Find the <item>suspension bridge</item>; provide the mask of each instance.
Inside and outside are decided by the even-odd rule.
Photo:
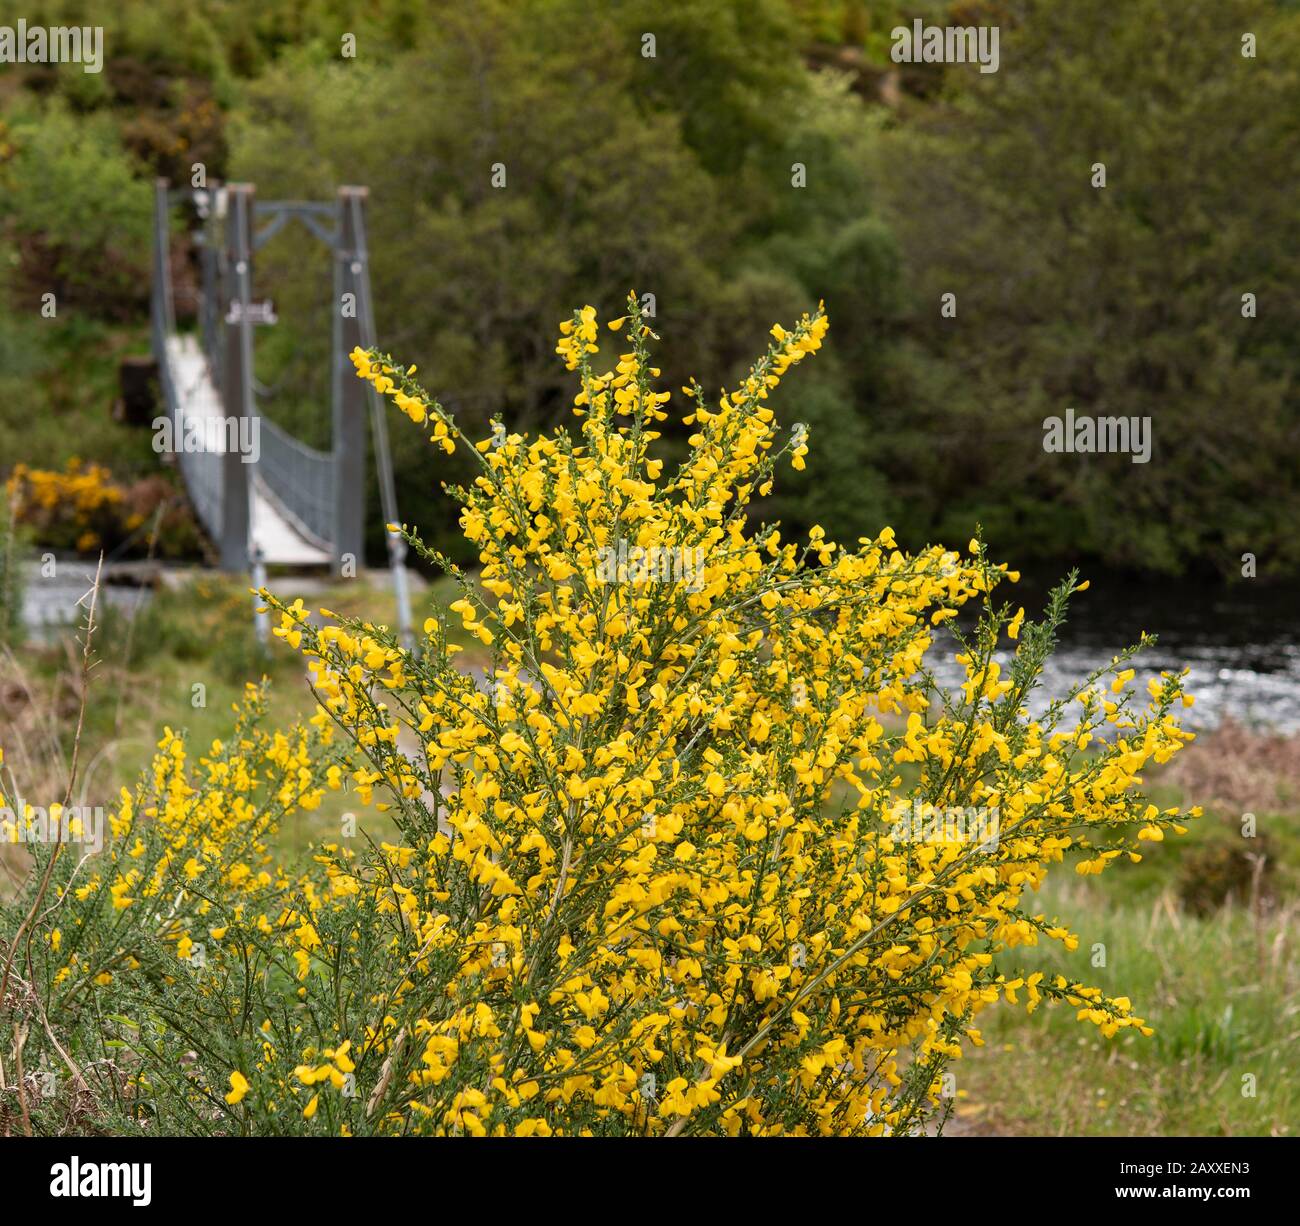
[[[384,408],[373,388],[355,377],[349,352],[376,344],[364,212],[366,188],[342,186],[333,202],[259,201],[252,185],[233,183],[201,189],[174,189],[161,179],[155,185],[151,340],[170,429],[171,447],[197,517],[227,572],[252,572],[255,587],[265,583],[266,566],[330,567],[336,574],[354,574],[363,563],[368,417],[386,524],[399,522]],[[254,256],[272,238],[294,222],[333,252],[333,295],[331,353],[331,447],[327,452],[308,446],[261,412],[256,400],[263,390],[254,375],[253,328],[270,320],[266,304],[253,301]],[[200,224],[194,235],[201,265],[197,331],[178,331],[171,257],[172,212],[187,203]],[[395,532],[386,532],[402,641],[411,642],[404,541]],[[266,635],[265,619],[258,619],[259,634]]]

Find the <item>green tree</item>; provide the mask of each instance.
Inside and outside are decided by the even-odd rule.
[[[465,421],[481,425],[499,411],[514,428],[536,428],[564,411],[562,370],[544,337],[577,299],[614,308],[632,287],[655,298],[655,321],[686,340],[675,361],[721,383],[752,347],[755,294],[773,318],[807,305],[808,293],[788,279],[774,311],[766,307],[772,283],[729,277],[749,228],[769,202],[736,192],[754,181],[732,167],[759,162],[788,191],[788,174],[777,157],[783,122],[767,111],[805,84],[793,45],[772,45],[780,6],[761,5],[762,22],[740,21],[750,5],[682,5],[661,25],[632,11],[596,9],[572,0],[475,6],[434,5],[423,40],[402,54],[326,62],[311,48],[286,57],[257,82],[234,126],[235,175],[256,182],[262,197],[329,198],[338,183],[361,182],[371,188],[369,224],[376,317],[382,341],[435,373]],[[301,246],[276,242],[259,254],[259,281],[275,288],[284,324],[261,356],[267,380],[298,388],[297,405],[283,408],[289,426],[324,440],[322,349],[329,341],[317,309],[328,278],[304,271]],[[405,515],[444,526],[454,548],[450,510],[435,483],[461,480],[469,470],[414,448],[399,448],[396,459]],[[721,69],[742,59],[743,37],[756,30],[767,42],[737,83]],[[642,27],[663,31],[654,59],[642,56]],[[687,122],[700,109],[710,122]],[[692,83],[680,96],[671,81]]]
[[[1234,572],[1246,550],[1278,569],[1296,566],[1300,553],[1291,525],[1300,511],[1296,346],[1300,323],[1300,224],[1285,187],[1300,175],[1300,15],[1263,0],[1187,0],[1183,3],[1016,0],[1002,29],[1001,70],[988,76],[954,66],[944,103],[896,129],[886,163],[891,213],[907,254],[913,305],[906,390],[915,414],[889,441],[901,478],[912,490],[910,528],[940,534],[981,518],[997,546],[1092,555],[1136,568],[1173,572],[1199,566]],[[1042,422],[1069,407],[1081,414],[1152,417],[1155,447],[1150,464],[1133,464],[1129,456],[1045,454]],[[939,316],[943,293],[957,295],[957,318]],[[1256,295],[1258,318],[1242,318],[1245,293]],[[1256,58],[1241,54],[1246,30],[1258,37]],[[1092,186],[1096,163],[1105,164],[1106,187]]]
[[[147,301],[151,206],[149,190],[118,141],[115,129],[105,118],[76,117],[58,102],[46,107],[27,106],[8,120],[6,142],[14,150],[0,167],[0,224],[22,270],[10,290],[25,305],[40,304],[43,294],[54,293],[59,309],[80,308],[100,317],[121,318],[135,313]]]

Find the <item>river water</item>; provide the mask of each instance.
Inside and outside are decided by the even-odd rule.
[[[22,619],[29,636],[40,641],[48,641],[83,621],[96,573],[96,564],[77,558],[56,558],[51,569],[34,560],[23,565],[23,602]],[[119,566],[109,563],[104,566],[101,593],[97,602],[101,611],[106,605],[127,614],[151,595],[149,588],[115,581],[136,568]]]
[[[1145,700],[1147,679],[1165,670],[1190,669],[1186,690],[1195,696],[1195,706],[1179,712],[1182,724],[1195,729],[1212,728],[1226,717],[1252,726],[1286,732],[1300,730],[1300,587],[1267,586],[1249,579],[1227,589],[1183,582],[1156,583],[1089,572],[1090,589],[1073,597],[1059,647],[1044,672],[1043,685],[1029,704],[1035,715],[1092,671],[1138,640],[1143,630],[1158,637],[1156,645],[1129,662],[1137,674],[1132,686]],[[1039,615],[1046,593],[1023,583],[998,587],[998,599],[1025,606],[1028,618]],[[964,676],[947,644],[928,663],[944,685],[958,684]],[[1009,651],[998,653],[1005,669]]]

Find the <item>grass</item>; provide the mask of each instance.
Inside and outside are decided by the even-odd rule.
[[[162,589],[132,619],[111,609],[104,612],[96,637],[96,660],[87,703],[80,789],[82,803],[108,807],[148,764],[165,726],[185,735],[199,752],[230,732],[233,708],[248,681],[270,678],[267,726],[280,728],[317,711],[302,658],[273,636],[265,653],[259,649],[252,633],[254,599],[244,582],[208,573],[174,590]],[[22,781],[26,798],[35,804],[62,793],[60,783],[66,775],[68,715],[80,697],[70,669],[69,638],[43,647],[33,644],[0,655],[0,694],[5,762]],[[337,832],[343,813],[355,813],[360,831],[387,838],[394,828],[380,811],[362,808],[347,789],[328,794],[320,809],[301,814],[278,837],[280,853],[291,857]],[[394,597],[381,584],[360,578],[313,584],[318,591],[304,603],[388,625],[395,621]],[[447,581],[413,594],[413,617],[418,627],[434,606],[454,599]],[[296,593],[294,577],[271,581],[278,592]]]
[[[1156,1033],[1149,1039],[1131,1033],[1109,1041],[1063,1006],[1027,1016],[1022,1009],[1000,1005],[985,1028],[986,1045],[956,1066],[959,1099],[951,1132],[1026,1135],[1294,1135],[1300,1122],[1300,1094],[1294,1073],[1300,1033],[1300,976],[1295,965],[1296,917],[1300,906],[1295,901],[1269,912],[1230,906],[1204,919],[1184,914],[1167,891],[1148,906],[1103,886],[1068,879],[1044,889],[1043,910],[1065,916],[1081,941],[1074,954],[1060,946],[1017,952],[1020,965],[1093,983],[1112,995],[1128,995]],[[1105,966],[1093,966],[1096,945],[1104,946]]]
[[[1229,726],[1198,738],[1177,763],[1151,779],[1149,791],[1160,805],[1207,803],[1213,807],[1182,836],[1148,846],[1139,865],[1123,861],[1099,878],[1080,878],[1065,868],[1048,879],[1034,909],[1060,918],[1080,939],[1073,954],[1057,943],[998,956],[1007,971],[1020,966],[1097,985],[1109,995],[1126,995],[1156,1032],[1149,1039],[1128,1031],[1109,1041],[1063,1006],[1034,1013],[1003,1004],[986,1016],[985,1044],[955,1066],[958,1094],[950,1135],[1295,1135],[1300,1129],[1300,968],[1296,957],[1300,928],[1300,814],[1293,777],[1300,764],[1300,737],[1286,743]],[[1259,837],[1242,839],[1240,816],[1254,807]]]
[[[1059,974],[1128,998],[1156,1032],[1150,1039],[1127,1031],[1110,1041],[1064,1006],[1033,1013],[1003,1003],[982,1016],[985,1047],[971,1049],[949,1069],[956,1078],[956,1101],[944,1135],[1129,1135],[1142,1136],[1297,1135],[1300,1127],[1300,966],[1300,736],[1278,737],[1229,725],[1199,737],[1170,766],[1151,773],[1145,789],[1160,807],[1201,805],[1207,812],[1181,836],[1146,845],[1138,865],[1124,858],[1099,878],[1080,878],[1067,863],[1055,870],[1029,909],[1059,918],[1080,940],[1073,954],[1056,942],[997,956],[1001,970]],[[1242,838],[1243,814],[1256,818],[1257,836]],[[1243,1095],[1243,1077],[1254,1077],[1254,1098]],[[1104,946],[1105,966],[1093,966],[1096,945]],[[1262,872],[1256,877],[1252,857],[1263,855]],[[1130,843],[1138,828],[1119,831]]]
[[[944,1135],[1296,1135],[1300,1127],[1300,973],[1296,960],[1300,912],[1300,737],[1280,738],[1229,725],[1197,738],[1173,763],[1148,777],[1146,791],[1160,807],[1202,805],[1207,812],[1181,836],[1146,845],[1138,865],[1124,858],[1099,878],[1079,878],[1067,863],[1055,870],[1029,909],[1059,918],[1080,940],[1073,954],[1055,942],[998,956],[1001,970],[1059,974],[1128,998],[1156,1032],[1150,1039],[1127,1031],[1110,1041],[1064,1006],[1026,1011],[1003,1003],[981,1017],[985,1042],[952,1066],[957,1098]],[[1242,815],[1253,812],[1259,832],[1254,839],[1242,838]],[[1246,1075],[1255,1077],[1254,1098],[1242,1095]],[[1096,945],[1104,946],[1105,966],[1093,966]],[[1263,870],[1256,879],[1252,857],[1263,854]],[[1137,827],[1122,832],[1131,843]]]
[[[22,318],[6,313],[0,320],[0,458],[0,477],[7,476],[11,458],[20,456],[41,467],[61,469],[73,456],[107,465],[117,477],[125,479],[159,470],[159,461],[149,445],[149,430],[113,421],[112,408],[120,393],[117,368],[122,357],[146,354],[149,348],[148,328],[102,324],[74,316],[52,320]]]

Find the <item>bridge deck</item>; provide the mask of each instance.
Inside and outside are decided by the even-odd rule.
[[[189,427],[205,452],[220,453],[226,451],[229,440],[228,432],[221,424],[225,416],[220,397],[212,381],[204,354],[195,337],[190,335],[170,335],[166,342],[169,363],[182,417],[188,423],[200,422],[197,427]],[[305,537],[278,508],[255,464],[251,464],[250,543],[267,564],[312,566],[330,564],[332,559],[329,553]],[[203,429],[202,418],[213,422],[212,429]],[[178,439],[177,446],[185,445],[186,440]]]

